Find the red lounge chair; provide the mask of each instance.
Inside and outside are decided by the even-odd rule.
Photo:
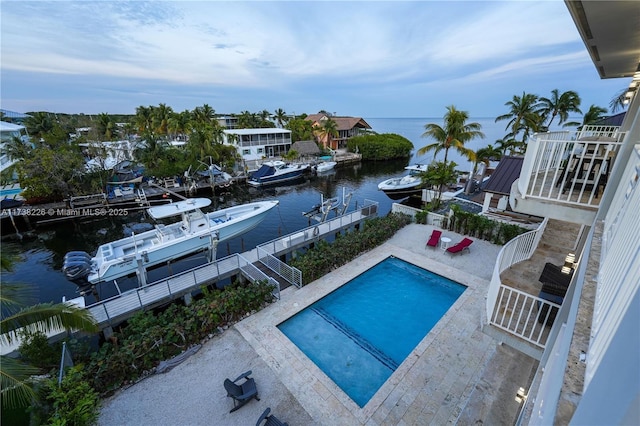
[[[474,241],[470,239],[465,237],[463,240],[456,244],[446,249],[446,251],[452,254],[459,253],[466,249],[466,250],[470,251],[469,247],[473,242]]]
[[[442,233],[441,231],[434,229],[429,239],[426,244],[426,247],[437,247]]]

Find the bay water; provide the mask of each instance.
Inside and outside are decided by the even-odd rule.
[[[415,156],[416,150],[432,142],[421,136],[427,123],[444,124],[441,118],[364,118],[377,133],[394,133],[404,136],[414,144],[414,153],[410,160],[356,163],[338,167],[331,174],[310,177],[295,184],[259,189],[237,186],[231,194],[212,198],[212,208],[222,208],[237,204],[270,199],[279,199],[279,204],[257,228],[233,240],[219,244],[217,258],[249,250],[260,244],[311,225],[308,218],[302,214],[320,202],[322,194],[325,198],[342,197],[343,191],[353,194],[350,210],[368,200],[378,201],[380,216],[386,215],[391,209],[393,201],[377,188],[378,183],[386,179],[406,174],[404,167],[410,164],[431,162],[434,158],[433,152],[420,157]],[[1,283],[20,283],[33,291],[33,302],[60,302],[63,297],[70,299],[78,296],[77,287],[66,279],[61,270],[64,256],[68,251],[79,250],[94,254],[99,245],[148,229],[152,226],[152,222],[144,211],[130,213],[127,217],[110,217],[92,221],[72,220],[52,226],[36,228],[31,237],[13,244],[19,256],[12,272],[1,272]],[[480,123],[487,138],[470,141],[467,146],[474,150],[495,142],[505,134],[504,123],[495,123],[493,118],[473,118],[468,121]],[[203,262],[204,256],[196,256],[176,262],[169,271],[175,273],[191,268]],[[449,151],[449,159],[457,162],[459,170],[468,171],[473,166],[456,152]],[[102,298],[115,294],[117,290],[113,283],[99,285]],[[160,269],[149,274],[149,282],[161,278],[168,270]],[[132,279],[119,282],[121,292],[136,284]],[[9,249],[11,244],[3,241],[2,250]],[[434,159],[442,161],[444,153],[439,153]],[[203,192],[200,196],[210,196],[209,192]],[[93,302],[88,295],[87,303]]]

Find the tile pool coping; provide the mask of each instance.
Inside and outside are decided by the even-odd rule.
[[[437,253],[437,260],[426,256],[419,248],[407,249],[387,242],[301,289],[289,288],[283,291],[281,300],[243,320],[235,326],[260,357],[266,362],[314,420],[320,424],[370,424],[397,423],[402,419],[406,423],[453,423],[462,410],[485,364],[495,350],[496,342],[480,331],[481,315],[489,281],[454,267],[459,260],[453,261],[444,253]],[[467,289],[458,299],[436,325],[408,356],[362,409],[354,402],[277,328],[278,324],[300,311],[391,255],[465,285]],[[461,262],[473,264],[479,260],[473,255],[466,255]]]

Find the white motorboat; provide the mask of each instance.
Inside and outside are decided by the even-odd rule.
[[[250,203],[231,207],[205,214],[200,210],[210,205],[211,200],[206,198],[195,198],[159,206],[149,207],[148,212],[153,219],[161,219],[180,215],[182,220],[168,225],[158,224],[154,229],[101,245],[93,258],[86,252],[75,251],[66,254],[62,270],[69,279],[82,287],[112,280],[138,272],[142,272],[140,280],[144,280],[144,272],[147,268],[174,260],[202,250],[215,249],[217,243],[236,237],[254,228],[263,221],[269,211],[279,204],[277,200]]]
[[[283,182],[299,178],[310,169],[310,164],[295,164],[285,163],[284,161],[276,160],[263,163],[259,169],[253,173],[251,175],[248,181],[248,184],[256,187]]]
[[[405,167],[409,172],[408,174],[402,177],[390,178],[378,184],[378,189],[383,191],[390,199],[399,199],[407,197],[411,195],[418,194],[422,188],[422,179],[421,174],[427,170],[428,165],[417,164],[415,165]]]
[[[314,171],[317,173],[323,173],[328,172],[334,169],[337,164],[337,162],[333,161],[323,161],[313,166]]]

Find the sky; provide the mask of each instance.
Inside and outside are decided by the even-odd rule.
[[[50,1],[0,0],[0,108],[18,112],[45,111],[60,113],[111,114],[134,114],[136,107],[164,104],[179,112],[207,104],[220,114],[283,110],[288,114],[315,113],[322,110],[339,115],[363,117],[442,117],[450,104],[474,117],[495,117],[509,112],[504,103],[525,92],[550,98],[552,89],[576,91],[582,99],[583,113],[593,104],[607,108],[611,99],[630,82],[621,78],[601,81],[566,7],[562,0],[488,2],[484,1],[352,1],[286,1],[282,2],[156,1]]]

